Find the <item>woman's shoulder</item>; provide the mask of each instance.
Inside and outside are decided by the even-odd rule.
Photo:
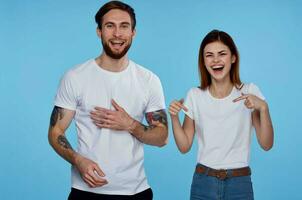
[[[203,90],[198,86],[194,87],[193,87],[188,90],[187,95],[187,96],[191,96],[194,97],[198,96],[202,95],[201,96],[205,94],[206,90]]]
[[[203,90],[199,87],[201,86],[195,86],[197,87],[193,87],[188,90],[188,93],[202,93],[206,91],[207,90]]]
[[[259,88],[256,84],[251,82],[252,83],[242,83],[242,84],[239,88],[240,91],[244,93],[253,93],[253,91],[258,91],[259,89]]]

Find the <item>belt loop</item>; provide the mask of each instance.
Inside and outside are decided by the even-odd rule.
[[[202,165],[202,167],[204,167],[206,169],[205,174],[207,177],[210,170],[210,168],[206,166]]]
[[[230,178],[231,178],[233,174],[232,173],[232,169],[228,169],[226,170],[227,172],[227,176],[225,177]]]

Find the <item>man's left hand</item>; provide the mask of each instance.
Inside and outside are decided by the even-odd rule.
[[[113,106],[116,110],[115,111],[100,107],[95,107],[95,110],[90,112],[90,116],[96,126],[100,128],[105,128],[117,130],[124,130],[128,131],[132,129],[132,126],[135,122],[135,120],[120,106],[112,99],[112,102],[111,100]]]

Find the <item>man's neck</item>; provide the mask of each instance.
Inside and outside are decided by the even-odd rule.
[[[100,56],[95,59],[95,60],[99,67],[108,71],[115,72],[120,72],[127,68],[129,61],[128,57],[126,55],[119,59],[114,59],[110,57],[104,53],[103,52]]]

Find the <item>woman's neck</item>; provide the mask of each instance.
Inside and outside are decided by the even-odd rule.
[[[225,81],[221,82],[213,81],[212,82],[208,89],[212,96],[216,98],[223,98],[228,96],[231,92],[233,88],[233,83],[232,85],[231,81]]]

